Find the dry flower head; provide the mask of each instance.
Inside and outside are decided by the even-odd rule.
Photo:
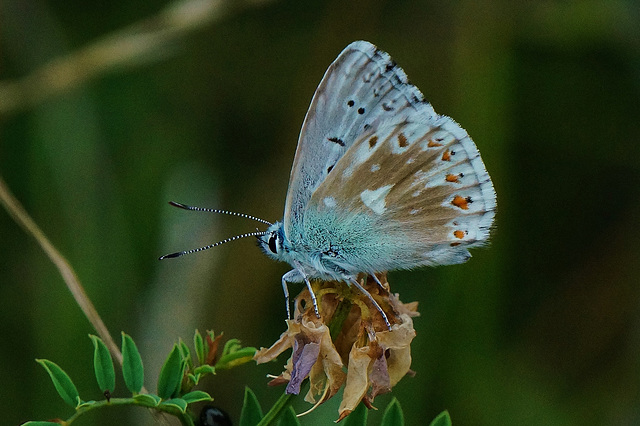
[[[320,404],[335,395],[341,387],[345,385],[338,421],[344,419],[362,400],[370,409],[376,396],[390,391],[401,378],[410,373],[411,355],[410,344],[415,336],[412,317],[419,315],[416,302],[403,304],[396,295],[391,294],[385,273],[378,276],[382,286],[368,276],[365,287],[386,313],[391,325],[390,331],[382,317],[365,294],[343,282],[326,282],[316,281],[312,285],[317,298],[321,319],[315,315],[309,292],[306,288],[295,299],[294,320],[287,320],[287,329],[271,347],[259,349],[254,358],[257,363],[264,363],[272,360],[287,349],[292,348],[292,353],[282,373],[271,380],[270,385],[287,384],[286,393],[298,394],[303,380],[309,378],[310,387],[304,399],[310,403]]]

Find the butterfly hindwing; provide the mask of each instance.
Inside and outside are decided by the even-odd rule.
[[[487,241],[495,210],[495,191],[475,145],[464,130],[448,117],[432,118],[414,110],[401,120],[391,119],[362,132],[313,195],[305,212],[305,239],[322,244],[323,237],[315,234],[319,218],[336,217],[335,221],[323,225],[322,232],[336,235],[349,264],[354,264],[354,269],[374,271],[410,268],[425,265],[461,263],[469,258],[467,248],[480,245]],[[362,247],[366,247],[367,256],[362,256]],[[356,229],[360,225],[369,229]]]
[[[436,114],[417,88],[408,82],[406,75],[387,54],[366,41],[356,41],[347,46],[334,62],[329,67],[315,93],[302,128],[291,173],[285,208],[284,229],[289,237],[295,240],[301,231],[302,216],[313,193],[322,183],[360,135],[389,118],[399,122],[410,113],[420,112],[421,116],[435,120]]]

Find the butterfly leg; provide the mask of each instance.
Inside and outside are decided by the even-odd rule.
[[[304,279],[308,289],[311,296],[314,309],[317,318],[321,318],[320,317],[316,296],[312,288],[311,284],[309,280],[305,275]]]
[[[386,314],[368,291],[353,277],[348,277],[349,281],[354,285],[365,295],[366,295],[380,313],[382,316],[388,329],[391,330],[391,326]]]
[[[375,272],[372,272],[368,275],[371,275],[378,285],[380,290],[384,293],[382,294],[388,295],[389,293],[389,292],[384,286],[377,276],[376,276]]]
[[[316,295],[315,295],[308,277],[304,272],[302,265],[294,260],[294,265],[296,269],[289,272],[288,274],[296,274],[296,278],[298,278],[298,283],[303,279],[309,291],[312,301],[315,313],[318,319],[320,317]]]
[[[287,319],[291,319],[290,308],[290,300],[288,288],[286,278],[285,280],[286,275],[285,273],[282,278],[282,287],[284,292],[285,298],[287,315]]]
[[[290,300],[287,282],[300,282],[304,281],[309,291],[312,301],[315,313],[318,318],[320,318],[317,301],[316,295],[313,291],[311,284],[307,276],[299,269],[294,269],[283,275],[282,280],[282,285],[286,300],[287,316],[288,319],[291,319],[290,306]]]
[[[282,286],[286,301],[287,319],[291,319],[290,306],[290,300],[288,288],[287,283],[290,282],[301,282],[306,278],[302,274],[298,269],[293,269],[282,276]]]

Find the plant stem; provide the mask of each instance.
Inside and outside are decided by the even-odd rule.
[[[11,193],[4,180],[0,177],[0,202],[4,207],[12,218],[24,229],[26,233],[32,235],[59,271],[77,303],[100,337],[105,343],[120,365],[122,365],[122,355],[118,347],[111,337],[109,332],[90,299],[88,297],[75,272],[68,262],[56,248],[51,243],[42,231],[27,213],[20,203]]]
[[[83,415],[93,410],[103,408],[109,406],[123,406],[127,405],[134,406],[138,406],[152,409],[164,413],[172,415],[178,418],[183,426],[194,426],[194,423],[189,414],[181,412],[173,407],[164,407],[161,405],[152,407],[147,404],[139,402],[132,398],[111,398],[109,401],[105,400],[94,402],[88,405],[83,406],[77,409],[76,412],[63,424],[69,425]]]
[[[25,77],[15,80],[0,81],[0,116],[4,116],[33,107],[54,96],[84,84],[88,81],[119,67],[134,68],[146,63],[166,57],[166,46],[171,44],[197,30],[206,27],[231,15],[253,7],[259,7],[271,0],[238,1],[207,0],[187,0],[172,2],[157,14],[135,23],[130,26],[113,32],[81,48],[64,56],[56,58]]]
[[[281,396],[266,414],[257,426],[265,426],[272,425],[276,424],[284,410],[291,404],[291,399],[295,396],[292,394],[287,394],[285,391]]]

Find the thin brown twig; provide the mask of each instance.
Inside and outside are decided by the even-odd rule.
[[[48,62],[28,75],[19,79],[0,81],[0,117],[33,107],[47,99],[81,85],[102,74],[121,67],[134,67],[166,56],[167,46],[184,36],[217,20],[221,20],[232,12],[237,12],[247,7],[259,6],[271,0],[247,0],[243,1],[217,0],[182,0],[170,4],[156,15],[140,21],[130,26],[107,35],[84,47]]]
[[[68,262],[56,248],[51,243],[42,231],[27,213],[20,203],[13,195],[2,178],[0,176],[0,202],[4,207],[12,218],[29,234],[33,236],[59,271],[77,303],[96,331],[99,336],[105,343],[109,349],[112,355],[121,366],[123,361],[122,355],[118,347],[112,338],[108,330],[91,301],[88,297],[75,272]]]

